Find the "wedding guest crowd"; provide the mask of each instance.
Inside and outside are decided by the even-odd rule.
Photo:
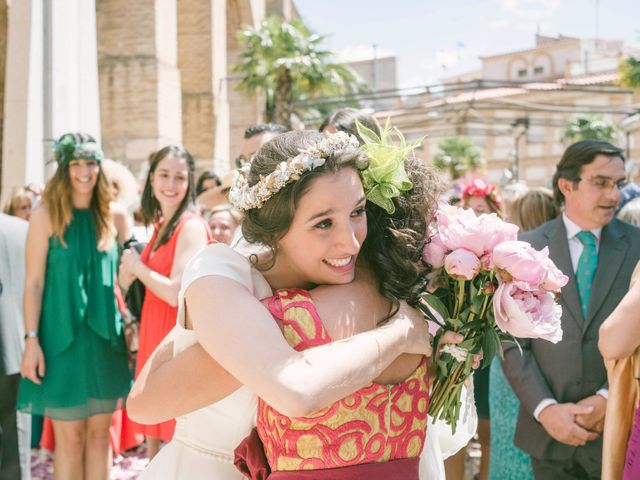
[[[42,191],[36,184],[13,190],[0,215],[0,391],[0,478],[28,478],[30,414],[46,416],[44,444],[51,447],[55,438],[54,471],[57,478],[108,479],[115,438],[125,438],[123,449],[137,444],[144,435],[149,460],[174,438],[174,419],[146,426],[130,421],[123,407],[134,378],[149,376],[149,360],[166,353],[166,336],[176,325],[183,274],[190,260],[211,243],[224,244],[249,257],[264,254],[270,241],[248,242],[242,231],[245,213],[230,204],[229,192],[236,170],[261,157],[261,147],[288,130],[278,124],[263,124],[246,128],[239,155],[224,176],[208,169],[197,178],[194,159],[183,146],[169,145],[151,154],[142,191],[127,166],[107,159],[94,138],[86,133],[68,133],[57,140],[54,152],[57,169]],[[508,184],[504,201],[500,188],[477,171],[448,185],[454,202],[478,215],[495,214],[520,227],[520,237],[538,249],[549,248],[549,256],[570,279],[560,294],[563,337],[556,345],[542,340],[518,339],[522,349],[505,342],[505,358],[475,372],[473,384],[478,423],[474,445],[481,451],[478,479],[640,479],[640,422],[638,373],[640,337],[640,284],[633,273],[640,260],[640,187],[626,184],[624,151],[605,141],[585,140],[570,145],[559,160],[550,188]],[[328,115],[318,129],[326,135],[344,131],[364,143],[358,128],[366,127],[379,136],[381,130],[372,115],[357,109],[341,108]],[[367,205],[369,236],[385,243],[384,224],[400,237],[400,220]],[[123,332],[123,317],[129,313],[127,302],[135,288],[142,294],[139,318],[135,318],[137,347],[133,352]],[[463,448],[445,462],[446,479],[463,480],[470,451]],[[385,256],[365,242],[374,275],[385,289],[399,272],[378,270],[374,260]],[[298,260],[278,243],[289,232],[285,228],[271,246],[275,258],[286,258],[292,269]],[[273,227],[251,217],[246,224],[269,240]],[[290,423],[296,421],[261,403],[264,418]],[[311,341],[308,324],[295,325],[305,346]],[[310,140],[289,134],[295,153]],[[277,452],[271,444],[264,448],[271,457]],[[317,141],[324,137],[316,132],[306,135]],[[412,163],[409,174],[422,175]],[[343,325],[337,338],[348,336]],[[430,478],[445,478],[434,470]]]

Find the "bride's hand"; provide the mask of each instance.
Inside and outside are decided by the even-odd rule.
[[[435,346],[436,352],[434,360],[436,364],[441,354],[442,348],[446,345],[450,344],[454,345],[462,343],[464,340],[464,336],[458,333],[451,331],[447,330],[440,336],[438,341],[438,345]],[[481,352],[473,355],[472,367],[475,371],[475,369],[479,368],[481,361],[483,357]]]
[[[406,331],[405,353],[420,354],[430,357],[433,353],[432,348],[432,338],[429,333],[428,324],[423,313],[419,310],[411,307],[404,302],[400,302],[400,308],[394,317],[393,322],[402,326]]]

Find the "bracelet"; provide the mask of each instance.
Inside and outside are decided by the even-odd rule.
[[[25,342],[28,338],[38,338],[38,331],[32,330],[25,332],[24,338]]]

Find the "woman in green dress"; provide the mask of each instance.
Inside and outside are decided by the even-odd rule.
[[[110,466],[109,429],[111,416],[127,395],[130,385],[130,374],[122,336],[121,321],[113,292],[117,270],[117,241],[124,242],[129,235],[128,218],[124,209],[111,201],[107,182],[101,167],[103,153],[90,134],[64,134],[55,145],[56,172],[46,186],[42,202],[32,213],[26,244],[26,275],[24,299],[25,335],[26,344],[21,367],[21,381],[17,408],[25,412],[47,416],[52,419],[56,443],[54,462],[55,479],[108,479]]]

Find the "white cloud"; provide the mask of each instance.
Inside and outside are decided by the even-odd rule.
[[[374,57],[381,58],[395,56],[395,52],[389,49],[379,47],[379,46],[374,49],[373,45],[362,45],[348,46],[341,50],[337,55],[337,60],[342,63],[360,61],[373,59]]]
[[[501,25],[503,27],[509,25],[520,30],[530,31],[543,30],[547,28],[551,20],[561,7],[562,0],[494,0],[494,4],[498,6],[504,15],[491,22],[490,28],[499,28],[493,25]]]

